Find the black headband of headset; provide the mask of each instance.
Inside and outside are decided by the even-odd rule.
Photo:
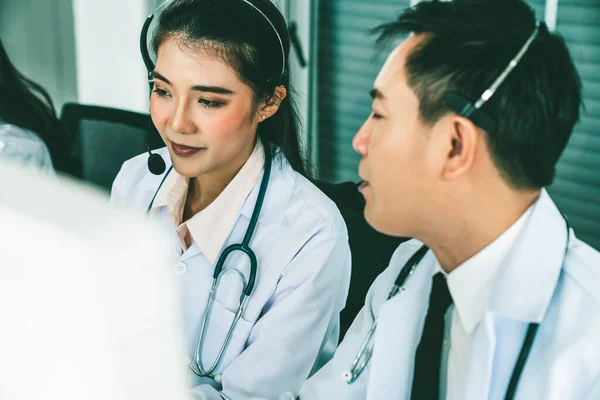
[[[149,74],[155,69],[155,65],[150,55],[147,42],[148,38],[148,32],[151,24],[157,12],[167,6],[172,0],[168,0],[163,3],[147,17],[143,25],[140,36],[140,49],[143,61]],[[242,2],[250,6],[266,20],[275,34],[280,45],[282,58],[282,66],[278,82],[282,79],[285,74],[286,64],[286,59],[284,45],[281,37],[274,25],[264,12],[248,0],[239,0]],[[152,87],[152,78],[149,76],[150,87]]]
[[[475,124],[489,133],[494,132],[497,126],[496,121],[487,113],[480,108],[492,97],[492,96],[513,70],[518,64],[526,53],[531,44],[537,36],[539,31],[543,24],[542,22],[534,31],[516,55],[489,88],[484,91],[477,101],[473,102],[469,97],[456,91],[451,91],[445,94],[445,100],[450,109],[462,116],[469,119]]]

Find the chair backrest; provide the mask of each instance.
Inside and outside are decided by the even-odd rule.
[[[71,157],[78,161],[71,166],[70,174],[109,190],[123,162],[147,150],[148,130],[151,129],[150,140],[150,147],[154,149],[163,146],[159,136],[151,122],[149,115],[135,112],[97,106],[68,103],[62,108],[61,119],[72,143]]]
[[[364,200],[362,196],[357,190],[357,184],[353,182],[346,182],[338,184],[334,184],[318,181],[314,183],[336,203],[346,223],[349,236],[349,244],[352,255],[352,273],[348,297],[345,309],[341,312],[340,321],[341,329],[340,336],[341,340],[357,315],[364,305],[367,292],[377,276],[386,269],[393,253],[400,244],[409,239],[388,236],[375,231],[366,221],[363,214]]]

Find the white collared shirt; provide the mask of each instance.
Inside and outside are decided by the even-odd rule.
[[[203,252],[211,264],[215,264],[216,260],[225,241],[229,235],[239,215],[242,205],[263,174],[264,168],[264,147],[259,139],[250,157],[231,181],[213,202],[186,221],[182,221],[189,185],[189,179],[180,175],[173,169],[161,187],[152,206],[152,210],[162,207],[167,206],[169,216],[177,228],[177,232],[181,246],[181,252],[187,251],[188,247],[185,240],[188,233]]]
[[[437,260],[432,274],[441,272],[446,276],[448,285],[453,301],[445,316],[445,327],[440,372],[440,400],[462,400],[464,392],[464,385],[473,346],[474,332],[483,317],[491,296],[496,276],[526,223],[532,208],[531,206],[515,223],[495,240],[447,275]]]

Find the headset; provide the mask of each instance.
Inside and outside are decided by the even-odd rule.
[[[533,32],[514,58],[510,61],[508,65],[496,79],[489,88],[486,89],[478,99],[474,102],[466,96],[456,91],[451,91],[445,94],[446,104],[456,113],[470,120],[476,125],[480,127],[489,133],[495,131],[497,125],[495,120],[491,116],[481,109],[485,103],[489,100],[521,60],[526,53],[532,43],[538,35],[541,27],[546,25],[543,22],[535,28]]]

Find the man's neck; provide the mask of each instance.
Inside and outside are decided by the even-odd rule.
[[[460,210],[455,209],[452,213],[453,218],[447,218],[445,223],[439,224],[440,229],[428,237],[424,237],[422,241],[429,246],[434,253],[441,266],[448,274],[493,242],[514,224],[529,208],[538,199],[539,191],[529,192],[510,196],[478,198],[472,204],[464,203]]]

